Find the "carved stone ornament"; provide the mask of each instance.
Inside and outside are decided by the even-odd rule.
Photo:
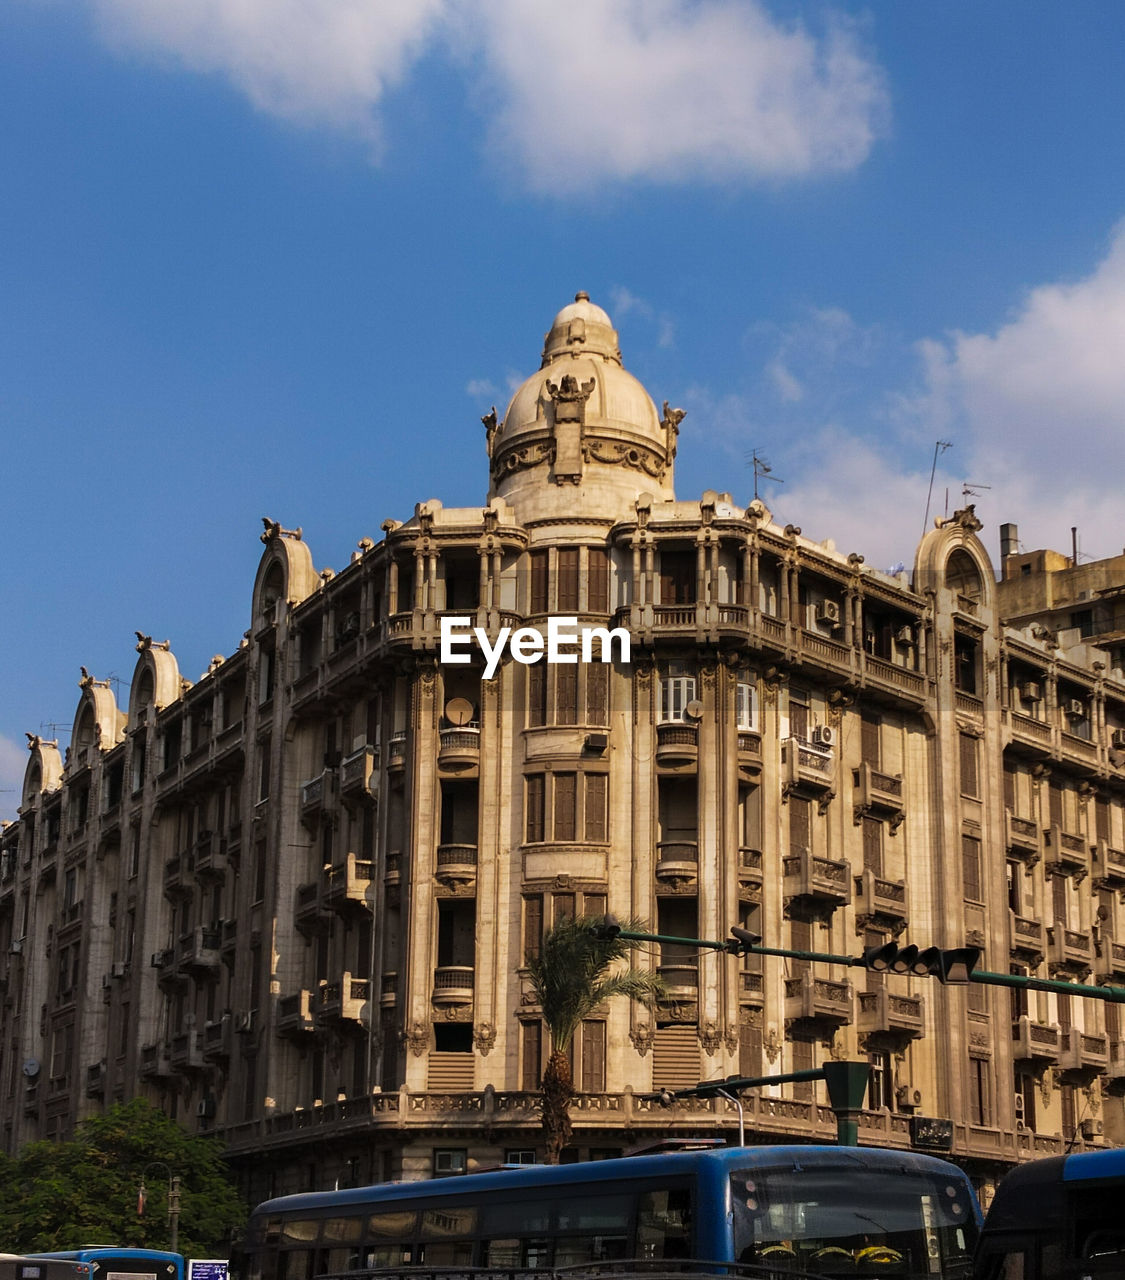
[[[643,1057],[649,1052],[653,1044],[653,1031],[651,1025],[647,1023],[642,1023],[635,1026],[630,1032],[630,1038],[638,1054]]]
[[[488,413],[481,417],[481,421],[485,428],[486,434],[486,450],[487,454],[491,459],[494,438],[498,425],[497,412],[494,404]]]
[[[621,465],[628,469],[638,470],[654,478],[662,478],[666,470],[666,461],[649,449],[620,443],[609,443],[592,439],[582,442],[582,459],[587,462],[593,461],[611,465]]]
[[[732,1055],[738,1051],[740,1044],[740,1038],[738,1026],[728,1026],[724,1034],[723,1040],[728,1053]]]
[[[302,540],[302,528],[298,527],[294,530],[289,530],[282,527],[279,522],[270,519],[262,516],[262,522],[264,526],[264,532],[259,536],[264,545],[277,538],[290,538],[298,541]]]
[[[496,1038],[496,1027],[488,1021],[477,1024],[474,1035],[474,1043],[482,1056],[486,1056],[494,1046]]]
[[[763,1050],[768,1061],[771,1065],[778,1059],[782,1046],[782,1042],[777,1030],[776,1026],[770,1025],[763,1039]]]
[[[1050,1104],[1054,1080],[1053,1072],[1049,1068],[1044,1071],[1040,1081],[1040,1090],[1042,1102],[1045,1107]]]
[[[402,1039],[416,1058],[424,1055],[429,1047],[430,1037],[430,1031],[429,1026],[416,1019],[411,1025],[409,1029],[402,1032]]]
[[[713,1056],[722,1044],[722,1037],[718,1025],[712,1020],[707,1020],[699,1029],[698,1035],[702,1047],[709,1056]]]
[[[496,483],[506,475],[545,463],[553,464],[555,457],[555,448],[553,442],[541,441],[519,448],[513,449],[502,454],[494,462],[492,468],[492,479]]]
[[[595,387],[596,379],[592,378],[580,385],[573,375],[568,374],[563,376],[557,385],[547,379],[546,390],[555,405],[555,422],[573,421],[580,422],[584,421],[585,404]]]

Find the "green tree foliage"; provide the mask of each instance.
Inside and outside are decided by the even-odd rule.
[[[245,1208],[228,1176],[218,1140],[189,1134],[144,1099],[138,1098],[80,1122],[72,1140],[59,1143],[43,1141],[30,1144],[16,1157],[0,1161],[0,1240],[8,1251],[21,1252],[60,1250],[95,1244],[169,1249],[170,1243],[168,1216],[169,1176],[181,1178],[178,1250],[186,1256],[227,1257],[231,1231],[245,1220]],[[137,1213],[138,1193],[143,1178],[148,1196],[143,1217]]]
[[[610,999],[622,996],[650,1007],[665,992],[661,976],[646,970],[614,968],[638,943],[622,938],[605,929],[606,919],[562,920],[544,936],[539,954],[527,962],[529,978],[551,1040],[551,1050],[541,1082],[542,1122],[548,1163],[557,1164],[571,1137],[569,1106],[574,1094],[568,1051],[577,1027]],[[624,928],[640,932],[639,922],[628,922]]]

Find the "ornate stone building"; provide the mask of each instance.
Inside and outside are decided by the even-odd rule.
[[[775,946],[853,956],[881,940],[984,947],[983,968],[1125,983],[1125,682],[1104,651],[1002,626],[995,578],[970,507],[924,535],[911,572],[889,576],[717,491],[680,502],[672,490],[680,412],[655,403],[623,366],[609,317],[582,294],[554,319],[539,370],[519,388],[503,418],[485,417],[490,483],[483,506],[454,510],[430,501],[361,544],[344,569],[318,572],[301,533],[267,522],[245,640],[192,685],[167,646],[140,634],[127,707],[84,672],[69,749],[32,737],[19,818],[0,835],[0,1112],[5,1147],[67,1133],[81,1116],[141,1091],[185,1123],[221,1134],[251,1196],[534,1158],[539,1144],[535,1091],[546,1045],[521,967],[553,920],[581,913],[642,917],[660,934],[721,938],[741,923]],[[737,1134],[735,1111],[721,1099],[661,1109],[647,1094],[735,1073],[757,1076],[863,1055],[874,1068],[860,1141],[908,1148],[951,1121],[953,1154],[985,1181],[1022,1158],[1125,1138],[1125,1038],[1116,1006],[1086,999],[889,976],[801,961],[692,952],[669,944],[641,954],[665,976],[669,996],[656,1010],[611,1006],[583,1024],[575,1048],[575,1152],[589,1158],[672,1134]],[[491,680],[473,649],[468,664],[441,662],[441,619],[464,616],[491,636],[556,616],[629,631],[630,661],[553,664],[504,660]],[[748,1140],[834,1139],[822,1086],[789,1084],[746,1095]]]

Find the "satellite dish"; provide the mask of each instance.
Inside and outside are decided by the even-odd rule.
[[[690,720],[698,720],[702,718],[704,709],[701,701],[697,700],[691,700],[686,705],[684,709],[684,718]]]
[[[450,700],[445,706],[445,716],[452,725],[461,726],[469,724],[473,718],[473,705],[466,699],[457,697]]]
[[[22,1069],[23,1074],[29,1078],[35,1078],[40,1072],[40,1064],[37,1058],[31,1057],[24,1061]]]

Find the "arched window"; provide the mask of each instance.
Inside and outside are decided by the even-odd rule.
[[[983,584],[980,572],[975,561],[969,553],[960,548],[953,551],[946,564],[946,587],[955,593],[974,600],[980,599],[983,593]]]

